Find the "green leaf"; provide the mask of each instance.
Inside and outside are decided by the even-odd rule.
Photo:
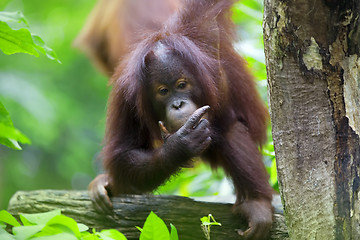
[[[78,223],[77,223],[79,231],[81,232],[85,232],[89,230],[89,227],[84,224]]]
[[[10,28],[6,22],[0,22],[0,48],[5,54],[10,55],[16,53],[25,53],[36,56],[38,58],[39,54],[36,50],[35,45],[32,39],[31,32],[30,34],[29,30],[23,28],[18,30],[14,30]]]
[[[31,34],[29,30],[27,29],[29,26],[27,21],[21,12],[0,12],[0,48],[4,53],[8,55],[16,53],[26,53],[38,57],[39,55],[38,51],[46,55],[49,59],[57,61],[59,63],[61,63],[56,54],[55,51],[48,47],[42,39],[38,36],[34,34]]]
[[[22,13],[23,12],[18,11],[16,12],[0,12],[0,21],[5,22],[13,29],[20,28],[27,28],[30,26]]]
[[[1,210],[3,211],[0,211],[0,222],[2,222],[8,224],[12,226],[21,226],[19,222],[9,213],[5,210]]]
[[[49,211],[49,212],[30,214],[24,214],[20,215],[20,218],[23,224],[26,225],[42,224],[46,224],[56,216],[62,215],[61,214],[61,210],[57,209],[58,210]]]
[[[170,224],[171,227],[170,240],[177,240],[179,239],[176,227],[172,224]]]
[[[48,57],[49,59],[54,60],[61,64],[61,62],[58,58],[54,50],[53,50],[47,46],[46,45],[44,41],[38,36],[34,34],[32,34],[32,39],[35,44],[35,48],[42,53]]]
[[[135,226],[141,233],[143,230],[141,227],[137,226]]]
[[[40,225],[26,226],[13,227],[13,232],[16,237],[16,239],[27,239],[33,236],[39,232],[43,229],[45,225],[43,224]]]
[[[210,226],[214,225],[221,226],[221,223],[216,222],[216,221],[212,215],[213,214],[209,214],[208,216],[203,217],[200,219],[202,223],[203,226]]]
[[[203,224],[209,222],[209,218],[206,216],[205,216],[200,219],[202,223]]]
[[[100,240],[100,239],[99,235],[98,237],[96,232],[96,234],[93,234],[89,232],[81,232],[81,234],[80,239],[83,240]]]
[[[140,240],[155,240],[153,239],[160,240],[169,240],[169,232],[163,220],[156,215],[155,213],[151,212],[147,218],[144,224],[143,231],[142,231],[140,236]]]
[[[49,220],[41,232],[37,233],[34,237],[52,236],[57,235],[61,233],[66,233],[78,239],[81,235],[77,224],[73,219],[63,215],[58,215]]]
[[[17,24],[20,26],[18,27],[24,28],[29,27],[29,24],[27,20],[25,18],[23,13],[19,11],[16,12],[0,12],[0,20],[1,22],[5,22],[10,25],[15,24],[13,25]],[[11,27],[14,28],[16,27]]]
[[[0,136],[0,144],[1,144],[10,148],[17,150],[22,150],[22,149],[18,143],[18,142],[12,139],[2,138]]]
[[[30,143],[30,140],[23,134],[20,131],[15,128],[11,126],[5,125],[5,124],[0,122],[0,137],[11,139],[15,139],[23,143]]]
[[[75,220],[71,218],[64,215],[60,215],[53,217],[46,225],[46,227],[51,227],[63,230],[64,231],[68,230],[66,229],[64,229],[64,227],[69,229],[73,234],[74,232],[75,236],[80,237],[80,232],[77,224]]]
[[[13,126],[13,123],[11,119],[9,114],[1,102],[0,103],[0,144],[2,144],[6,146],[17,150],[21,150],[21,148],[18,143],[17,141],[18,141],[25,144],[26,143],[31,143],[29,139],[23,134]]]
[[[8,112],[2,103],[0,101],[0,123],[4,124],[5,125],[13,127],[13,124],[11,120],[10,116]]]
[[[0,239],[3,240],[15,240],[15,237],[9,233],[4,229],[2,228],[0,228]]]
[[[127,240],[127,239],[123,234],[118,231],[114,229],[109,229],[111,230],[104,230],[97,234],[104,240]]]
[[[23,134],[17,129],[12,126],[6,125],[6,124],[1,122],[1,115],[0,118],[0,137],[10,139],[24,143],[31,143],[31,141]]]
[[[64,232],[58,234],[47,236],[42,236],[31,238],[31,240],[78,240],[78,238],[72,234]]]

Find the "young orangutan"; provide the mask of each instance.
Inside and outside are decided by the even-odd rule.
[[[103,71],[111,76],[112,91],[109,100],[105,141],[103,156],[106,173],[98,176],[91,183],[89,187],[92,198],[97,207],[106,210],[112,207],[109,195],[146,193],[154,190],[182,167],[186,165],[195,157],[200,157],[214,168],[222,167],[232,179],[237,196],[234,211],[247,217],[250,229],[238,233],[248,239],[263,239],[267,237],[272,224],[272,189],[269,185],[268,177],[257,146],[266,140],[266,125],[268,113],[257,93],[253,79],[246,69],[244,61],[233,48],[234,38],[234,27],[231,21],[230,9],[234,0],[100,0],[87,25],[77,40],[78,45],[85,49]],[[161,142],[161,146],[155,146],[154,142]]]

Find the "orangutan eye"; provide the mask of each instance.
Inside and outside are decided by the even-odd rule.
[[[187,83],[186,82],[182,82],[178,84],[177,88],[180,89],[184,89],[186,87]]]
[[[188,83],[185,79],[179,79],[176,84],[176,88],[179,89],[185,89],[187,87]]]
[[[165,87],[161,86],[163,87],[159,87],[158,90],[158,94],[160,94],[162,96],[166,96],[168,94],[169,90]]]

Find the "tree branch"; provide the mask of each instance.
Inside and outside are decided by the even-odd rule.
[[[16,193],[10,201],[8,209],[10,213],[16,216],[23,213],[35,213],[44,212],[56,209],[61,209],[63,214],[73,218],[77,221],[97,230],[104,229],[114,228],[120,231],[130,240],[139,238],[139,232],[134,226],[143,226],[144,222],[150,211],[154,211],[157,215],[163,219],[168,226],[172,223],[177,228],[180,239],[186,240],[201,239],[205,239],[200,226],[200,218],[211,213],[218,222],[222,223],[221,227],[215,226],[211,228],[211,235],[212,239],[240,239],[235,230],[236,228],[246,229],[247,225],[245,221],[238,216],[231,214],[232,204],[226,203],[215,203],[199,201],[184,197],[176,196],[140,195],[125,195],[112,199],[114,207],[114,215],[107,215],[96,212],[86,191],[39,190],[27,192],[21,191]],[[281,205],[279,207],[279,197],[275,196],[275,206],[274,223],[271,232],[271,239],[288,239],[287,231]]]

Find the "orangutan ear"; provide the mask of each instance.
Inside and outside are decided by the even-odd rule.
[[[146,68],[149,67],[149,66],[151,62],[152,61],[156,58],[155,54],[152,50],[150,51],[145,55],[144,60],[144,65]]]

